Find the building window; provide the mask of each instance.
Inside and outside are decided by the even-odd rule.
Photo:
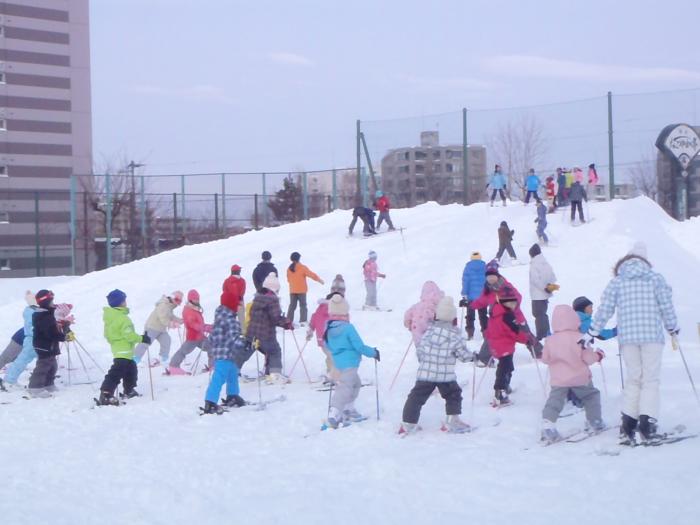
[[[420,164],[419,164],[415,166],[415,172],[418,173],[424,173],[425,169],[424,170],[424,165]]]
[[[9,213],[7,212],[0,212],[0,224],[4,224],[9,223]]]
[[[418,188],[425,188],[426,186],[426,181],[425,179],[421,177],[419,179],[418,176],[415,180],[415,187]]]
[[[422,160],[427,158],[427,154],[423,151],[415,151],[415,159],[418,160]]]
[[[399,166],[398,171],[398,173],[409,173],[409,166],[407,165],[403,165],[405,166]]]
[[[433,158],[436,159],[440,159],[440,150],[433,150]]]
[[[6,84],[6,77],[5,73],[0,71],[0,84]]]
[[[0,131],[6,131],[7,129],[7,124],[5,119],[0,119]]]
[[[451,163],[447,163],[445,166],[445,170],[447,173],[451,173],[455,170],[453,170],[453,166]]]
[[[7,271],[11,270],[10,264],[10,260],[6,258],[2,258],[1,260],[0,258],[0,271]]]
[[[0,165],[0,177],[8,177],[8,167],[4,165]]]

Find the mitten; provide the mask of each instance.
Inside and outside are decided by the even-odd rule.
[[[149,335],[145,333],[142,336],[142,342],[145,344],[150,345],[152,341]]]
[[[380,360],[380,354],[379,350],[375,348],[375,354],[374,359],[379,362]]]
[[[459,302],[459,307],[464,308],[468,308],[469,306],[470,301],[469,300],[467,297],[462,297],[462,298]]]
[[[550,283],[545,287],[545,289],[548,293],[552,293],[560,289],[560,287],[558,284],[554,284]]]

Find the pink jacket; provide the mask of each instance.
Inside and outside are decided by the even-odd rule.
[[[578,341],[583,337],[579,331],[580,319],[571,306],[567,305],[557,305],[553,312],[552,326],[554,334],[546,338],[541,361],[549,365],[551,386],[563,387],[584,386],[591,382],[591,374],[589,366],[599,361],[599,357],[592,348],[583,349]]]
[[[368,259],[363,265],[363,272],[365,281],[376,282],[379,274],[378,270],[378,266],[376,260],[372,259]]]
[[[584,175],[583,176],[583,171],[579,168],[574,168],[573,174],[574,176],[574,180],[578,182],[583,183]]]
[[[309,322],[309,327],[314,330],[316,336],[317,344],[321,347],[323,347],[323,337],[329,317],[328,308],[328,301],[321,300],[316,310],[312,315]]]
[[[434,320],[437,305],[444,295],[444,292],[440,290],[436,283],[432,281],[426,281],[423,286],[420,301],[408,309],[404,316],[404,326],[411,331],[414,344],[418,343],[427,329],[430,321]]]

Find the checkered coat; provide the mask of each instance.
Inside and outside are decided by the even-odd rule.
[[[665,343],[663,328],[673,330],[679,326],[672,302],[672,289],[661,275],[651,270],[650,264],[644,259],[634,256],[618,265],[616,275],[609,283],[604,291],[591,327],[592,331],[601,331],[615,312],[617,313],[619,344]]]
[[[240,324],[235,313],[226,306],[221,305],[216,309],[214,322],[210,337],[211,348],[209,352],[210,357],[215,360],[231,360],[235,362],[239,368],[249,358],[252,353],[251,346],[241,332]]]
[[[441,321],[432,321],[417,346],[417,354],[419,365],[417,376],[417,380],[422,381],[444,383],[456,380],[455,367],[457,358],[464,362],[472,359],[472,355],[467,348],[459,330],[450,322]]]

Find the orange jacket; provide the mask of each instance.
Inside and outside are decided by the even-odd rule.
[[[320,278],[306,266],[298,262],[295,267],[295,271],[293,273],[288,267],[287,272],[287,280],[289,284],[291,294],[303,294],[307,293],[308,289],[306,278],[310,278],[318,282],[322,282]]]

